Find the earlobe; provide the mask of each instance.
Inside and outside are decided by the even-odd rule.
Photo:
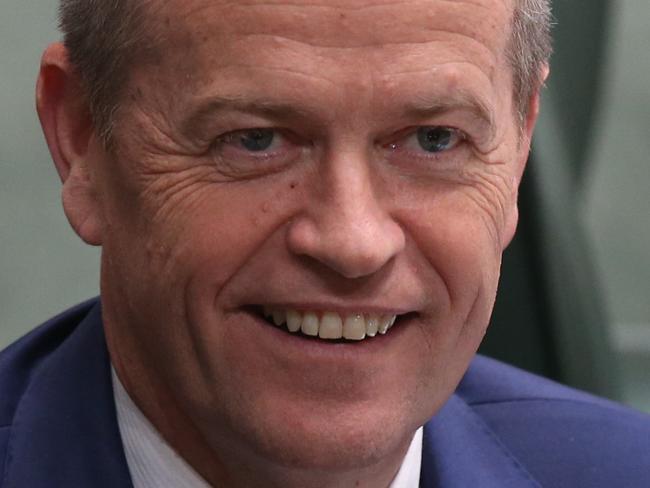
[[[58,43],[48,47],[43,55],[36,90],[36,102],[38,114],[45,137],[56,168],[63,184],[62,193],[64,210],[71,225],[77,234],[87,243],[93,245],[101,245],[101,206],[89,163],[91,158],[90,149],[94,131],[89,109],[80,80],[69,62],[65,47]]]

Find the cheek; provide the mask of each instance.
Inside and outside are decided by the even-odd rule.
[[[414,215],[410,223],[413,237],[417,242],[422,258],[426,260],[426,266],[437,279],[427,278],[427,282],[434,285],[429,291],[434,301],[434,309],[429,325],[422,332],[421,342],[430,344],[429,357],[423,356],[421,362],[424,368],[420,375],[428,384],[426,391],[453,391],[479,346],[488,326],[495,299],[500,267],[500,253],[496,252],[492,236],[484,224],[480,213],[469,213],[467,207],[462,211],[454,211],[451,207],[432,209],[428,219]],[[447,372],[441,376],[440,371]]]
[[[219,185],[212,183],[199,183],[175,192],[139,190],[138,197],[114,198],[110,208],[112,225],[104,249],[103,281],[106,286],[102,293],[123,315],[115,321],[133,326],[125,333],[132,335],[141,348],[146,348],[152,362],[166,371],[172,382],[184,382],[187,397],[209,390],[202,382],[201,367],[210,362],[213,351],[228,346],[223,327],[214,326],[223,321],[224,293],[233,277],[268,240],[285,220],[291,203],[278,198],[277,186],[272,190],[259,185]],[[217,345],[212,349],[205,344]]]
[[[417,267],[428,270],[431,275],[424,278],[430,286],[429,292],[436,305],[435,320],[440,320],[443,325],[435,330],[435,342],[444,350],[469,350],[473,353],[482,338],[489,321],[497,289],[501,259],[501,252],[492,226],[486,224],[484,209],[472,203],[469,197],[450,194],[436,199],[428,205],[422,205],[417,213],[412,211],[402,217],[402,221],[413,239],[417,254],[423,262]]]
[[[129,314],[142,324],[155,324],[180,343],[188,341],[189,327],[186,322],[192,308],[212,308],[221,290],[245,263],[277,228],[288,206],[277,194],[279,186],[247,183],[222,184],[209,181],[209,173],[196,170],[153,177],[149,180],[119,169],[111,175],[106,175],[110,186],[105,189],[107,236],[104,243],[103,282],[117,301],[128,304]],[[143,310],[142,304],[151,304],[148,310]]]
[[[227,284],[273,237],[288,219],[291,213],[292,203],[288,198],[278,198],[277,191],[239,188],[225,189],[207,188],[201,200],[189,208],[179,208],[174,214],[176,223],[161,226],[176,228],[174,237],[176,252],[174,259],[175,266],[186,269],[177,269],[176,272],[184,274],[195,286],[209,288],[213,297],[218,296],[221,288]]]
[[[193,173],[189,171],[182,175],[172,175],[131,191],[125,187],[113,201],[110,217],[113,241],[121,240],[130,243],[138,243],[133,252],[145,253],[144,260],[155,274],[170,277],[198,278],[207,273],[212,283],[223,283],[272,232],[282,211],[277,195],[259,185],[213,183],[199,171]]]
[[[452,303],[465,295],[473,295],[481,288],[497,279],[501,253],[494,227],[491,220],[480,206],[465,202],[457,202],[453,199],[439,199],[432,206],[423,208],[416,213],[411,212],[405,219],[415,244],[432,269],[439,275],[449,292]]]

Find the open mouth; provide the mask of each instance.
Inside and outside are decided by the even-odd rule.
[[[415,313],[398,315],[390,314],[376,314],[354,313],[340,314],[336,312],[320,312],[306,310],[302,311],[275,307],[254,307],[254,313],[271,325],[282,329],[289,333],[309,339],[318,339],[333,342],[358,342],[389,334],[392,329],[397,326]]]

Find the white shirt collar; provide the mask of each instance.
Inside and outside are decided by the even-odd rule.
[[[162,486],[178,488],[209,488],[208,483],[181,457],[170,447],[133,401],[113,370],[112,377],[118,424],[134,488],[158,488]],[[422,444],[422,427],[416,432],[399,471],[389,488],[418,488],[421,468]]]

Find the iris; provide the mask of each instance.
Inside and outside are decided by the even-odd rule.
[[[254,129],[243,132],[238,140],[246,150],[253,152],[259,152],[267,150],[272,146],[275,136],[274,131],[269,129]]]
[[[456,135],[452,129],[441,127],[422,127],[417,130],[417,139],[420,146],[425,151],[433,153],[440,152],[449,149],[453,144],[455,135]]]

